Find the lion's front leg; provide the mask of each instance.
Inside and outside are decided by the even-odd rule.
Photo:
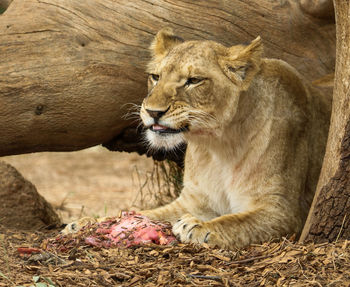
[[[289,218],[281,216],[277,210],[265,210],[259,209],[259,210],[248,212],[241,214],[231,214],[218,217],[208,221],[202,221],[190,214],[183,215],[180,220],[173,225],[173,233],[179,238],[181,242],[192,243],[207,243],[212,246],[216,246],[220,248],[241,248],[253,243],[260,243],[275,238],[279,238],[284,235],[296,233],[301,222],[296,218],[289,217]]]
[[[140,212],[142,214],[154,220],[168,221],[173,225],[177,222],[186,214],[191,214],[196,217],[205,220],[209,220],[217,216],[209,207],[208,209],[207,199],[202,195],[193,192],[187,189],[184,189],[179,197],[171,203],[161,207],[149,210],[145,210]]]
[[[167,221],[173,224],[177,221],[185,214],[189,212],[185,205],[182,197],[180,196],[179,198],[168,204],[164,206],[153,209],[140,211],[141,214],[146,216],[149,218],[154,220]]]

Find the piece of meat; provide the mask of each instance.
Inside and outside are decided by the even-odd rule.
[[[134,212],[122,212],[120,218],[118,218],[116,222],[110,221],[100,222],[96,231],[96,235],[101,235],[110,242],[110,245],[123,246],[127,247],[136,245],[153,243],[163,245],[170,244],[176,241],[175,236],[171,233],[171,224],[151,220],[145,216],[143,216]],[[95,245],[96,240],[93,240],[94,236],[90,236],[85,239],[86,244]],[[97,242],[98,246],[101,242]]]
[[[146,244],[153,243],[163,245],[173,243],[176,239],[172,233],[170,224],[151,220],[145,216],[139,215],[134,212],[123,212],[119,221],[111,226],[110,227],[110,231],[106,236],[116,244],[122,243],[124,245],[128,247],[133,245]],[[106,230],[99,230],[98,228],[97,232],[103,232]]]
[[[151,220],[145,216],[138,214],[132,211],[130,212],[121,212],[120,217],[113,217],[109,218],[105,221],[84,226],[79,232],[72,234],[64,235],[60,235],[56,238],[47,240],[43,245],[45,249],[54,249],[63,252],[67,251],[79,245],[88,245],[101,248],[122,247],[128,247],[137,245],[154,244],[162,245],[175,244],[177,241],[171,230],[172,227],[170,223]]]

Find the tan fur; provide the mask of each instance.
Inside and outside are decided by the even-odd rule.
[[[164,112],[157,124],[177,130],[183,128],[182,132],[171,134],[161,134],[149,129],[146,134],[151,148],[174,149],[184,141],[188,144],[185,161],[184,186],[179,198],[166,206],[141,212],[154,219],[166,220],[174,224],[173,231],[183,242],[206,243],[224,248],[241,247],[300,232],[304,222],[313,196],[321,166],[327,135],[330,111],[330,101],[307,84],[296,70],[281,60],[261,58],[262,44],[259,37],[247,46],[239,45],[228,48],[211,41],[194,41],[182,42],[168,30],[159,32],[152,45],[153,58],[148,67],[148,72],[153,75],[149,79],[149,94],[142,103],[141,116],[145,127],[152,127],[156,122],[147,110]],[[194,84],[185,84],[189,78],[200,79]]]

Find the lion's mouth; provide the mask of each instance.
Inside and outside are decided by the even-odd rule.
[[[149,129],[154,132],[160,134],[174,134],[183,132],[188,130],[188,126],[183,127],[179,129],[174,129],[163,125],[157,124],[155,124],[151,126],[150,125]]]

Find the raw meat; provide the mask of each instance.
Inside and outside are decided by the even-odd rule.
[[[151,220],[145,216],[132,211],[130,212],[121,212],[120,217],[111,217],[102,222],[86,225],[77,233],[65,235],[60,235],[55,238],[49,239],[43,243],[43,249],[52,249],[63,252],[68,251],[71,249],[80,245],[88,245],[102,248],[121,247],[128,247],[137,245],[154,244],[163,245],[174,244],[178,243],[171,230],[172,227],[170,223]]]

